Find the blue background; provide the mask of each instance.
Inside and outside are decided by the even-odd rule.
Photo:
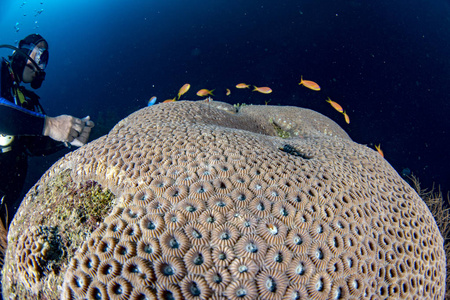
[[[103,135],[118,121],[132,112],[146,105],[149,98],[155,95],[159,101],[174,97],[184,82],[192,86],[185,99],[199,99],[194,93],[201,88],[216,89],[214,99],[234,103],[264,104],[269,99],[271,105],[293,105],[313,109],[333,119],[345,129],[354,141],[372,147],[380,143],[389,163],[400,173],[407,167],[420,178],[425,188],[440,183],[445,194],[450,188],[449,158],[450,101],[450,4],[445,0],[349,1],[323,0],[250,1],[238,0],[216,1],[182,0],[75,1],[43,0],[18,1],[2,0],[0,4],[0,44],[14,44],[30,33],[41,33],[50,43],[50,62],[45,83],[38,92],[48,115],[70,114],[81,117],[89,114],[97,124],[92,138]],[[44,158],[32,158],[27,184],[28,189],[52,163],[64,153]],[[274,93],[266,95],[233,88],[239,82],[271,87]],[[325,100],[327,96],[341,104],[352,118],[350,126]],[[301,76],[319,83],[323,91],[316,92],[297,86]],[[0,56],[9,56],[10,50],[0,49]],[[231,96],[225,97],[225,88],[233,90]]]

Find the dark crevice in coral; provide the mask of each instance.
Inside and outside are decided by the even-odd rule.
[[[304,159],[308,159],[308,160],[312,158],[312,157],[307,155],[307,154],[302,153],[296,149],[296,148],[291,145],[287,144],[286,144],[282,146],[284,147],[279,148],[280,150],[292,155],[300,157]]]

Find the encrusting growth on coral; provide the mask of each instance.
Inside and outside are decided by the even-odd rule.
[[[450,208],[445,205],[444,197],[439,187],[436,192],[434,186],[430,189],[423,189],[418,178],[412,175],[408,178],[411,180],[413,187],[429,208],[435,219],[441,233],[444,239],[443,245],[445,250],[447,261],[450,261]],[[446,268],[446,287],[450,287],[450,264],[447,263]],[[450,289],[447,288],[446,293],[446,299],[450,299]],[[447,198],[447,204],[450,204],[450,196],[448,193]]]
[[[33,204],[16,215],[15,222],[23,228],[20,236],[10,237],[8,243],[14,243],[17,247],[18,258],[14,261],[5,261],[5,270],[13,270],[15,276],[6,278],[6,280],[12,279],[15,284],[9,285],[10,289],[3,291],[24,299],[31,293],[57,299],[59,294],[58,290],[49,289],[44,292],[40,291],[44,285],[54,286],[62,284],[61,272],[67,268],[68,263],[85,240],[101,223],[111,209],[114,196],[109,190],[104,190],[97,182],[87,181],[78,184],[74,182],[70,174],[70,170],[66,170],[52,176],[48,173],[47,183],[45,187],[37,185],[29,192],[29,199],[33,199]]]
[[[3,272],[4,298],[69,299],[301,299],[398,298],[443,299],[445,292],[445,260],[444,241],[433,217],[425,203],[382,157],[367,147],[354,143],[336,123],[313,111],[294,107],[245,105],[237,109],[227,103],[178,101],[143,108],[121,121],[106,135],[67,155],[52,166],[26,196],[11,225]],[[438,211],[437,216],[447,217],[447,211]],[[437,220],[444,235],[448,232]]]

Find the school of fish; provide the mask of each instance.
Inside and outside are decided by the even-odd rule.
[[[328,97],[325,101],[331,105],[335,110],[343,115],[346,123],[350,125],[350,119],[348,115],[341,105],[336,102],[332,100]],[[300,81],[298,84],[307,88],[314,91],[320,91],[321,87],[316,82],[309,80],[304,80],[302,74]],[[188,82],[179,89],[177,96],[173,98],[162,101],[162,103],[173,102],[179,100],[181,96],[182,96],[188,92],[191,86]],[[210,96],[214,96],[213,92],[214,89],[210,90],[206,89],[200,89],[196,94],[197,96],[202,97],[208,96],[204,101],[209,102],[213,100]],[[272,93],[272,89],[269,87],[258,87],[254,85],[253,91],[255,91],[264,94],[268,94]],[[250,89],[251,84],[242,83],[238,83],[235,87],[238,89]],[[148,106],[152,106],[156,103],[157,97],[153,95],[148,102]],[[380,145],[376,145],[375,148],[380,155],[384,158],[384,154],[380,147]],[[231,95],[231,90],[227,87],[225,94],[227,96]],[[265,101],[266,106],[270,101],[270,99]]]

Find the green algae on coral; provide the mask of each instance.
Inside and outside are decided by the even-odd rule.
[[[248,104],[244,103],[235,103],[237,104],[233,104],[233,105],[237,112],[238,111],[241,109],[241,108],[246,106]]]
[[[269,121],[270,125],[271,123],[276,132],[277,136],[284,139],[288,138],[292,137],[291,136],[290,132],[284,130],[272,119],[274,118],[270,118]]]
[[[14,247],[9,246],[7,255],[13,255],[12,251],[16,252],[15,257],[20,253],[24,253],[24,261],[13,264],[11,259],[5,267],[8,271],[20,276],[13,276],[20,279],[13,284],[9,284],[7,294],[18,299],[34,298],[39,299],[58,299],[60,292],[57,287],[62,286],[63,278],[59,275],[66,270],[68,263],[81,245],[101,223],[111,210],[116,196],[109,190],[104,188],[95,181],[88,181],[81,183],[76,183],[71,176],[71,170],[67,169],[55,175],[42,186],[37,186],[28,193],[26,200],[33,202],[32,211],[23,212],[15,217],[14,223],[16,224],[14,232],[10,232],[8,243]],[[39,250],[35,253],[25,249],[30,243]],[[31,266],[26,262],[31,260],[35,262]],[[40,224],[37,228],[30,224]],[[10,280],[4,276],[3,280]]]

